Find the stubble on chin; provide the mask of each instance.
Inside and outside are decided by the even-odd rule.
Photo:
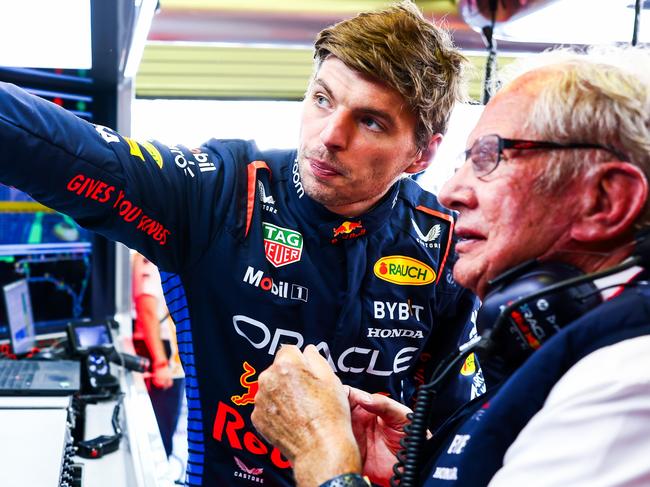
[[[328,191],[328,189],[323,187],[320,183],[313,178],[308,176],[307,178],[302,178],[302,181],[305,192],[311,199],[322,205],[327,206],[338,204],[338,196],[332,191]]]

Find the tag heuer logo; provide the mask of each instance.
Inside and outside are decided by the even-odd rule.
[[[272,263],[275,267],[279,267],[296,262],[300,261],[303,245],[303,237],[299,232],[264,222],[262,222],[264,237],[264,242],[265,254],[268,261]]]

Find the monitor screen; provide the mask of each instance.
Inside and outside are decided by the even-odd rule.
[[[94,262],[92,258],[96,239],[92,233],[80,227],[69,217],[40,204],[27,194],[15,188],[0,184],[0,286],[22,279],[28,282],[32,300],[35,329],[38,335],[64,331],[68,322],[92,318],[93,304],[98,297],[93,297],[91,286]],[[79,70],[74,71],[62,69],[42,70],[17,68],[13,69],[2,67],[0,73],[33,94],[52,102],[80,117],[93,122],[96,115],[96,94],[91,89],[93,81],[87,71]],[[0,303],[0,339],[8,337],[8,318],[4,303]]]
[[[9,187],[0,185],[0,286],[24,279],[29,285],[33,307],[35,331],[39,334],[63,331],[68,321],[91,318],[90,289],[92,246],[92,234],[81,228],[70,218],[37,203],[26,194]],[[0,303],[0,338],[7,338],[9,334],[9,318],[5,303]]]
[[[4,286],[3,287],[4,298],[9,327],[10,341],[12,345],[13,353],[17,355],[29,352],[36,345],[35,331],[28,282],[23,279]]]
[[[20,254],[43,253],[78,252],[89,251],[91,246],[91,233],[81,228],[68,216],[58,213],[36,202],[26,194],[16,189],[0,184],[0,257]]]
[[[72,328],[74,335],[75,348],[78,350],[87,350],[91,348],[100,347],[112,344],[112,338],[107,323],[95,324],[90,324],[76,325]]]
[[[69,321],[91,318],[91,251],[48,252],[40,253],[34,248],[34,252],[0,256],[0,286],[23,278],[29,283],[36,334],[42,334],[64,331]],[[8,309],[0,302],[0,338],[8,338]]]
[[[6,20],[0,30],[0,45],[12,47],[0,50],[0,65],[26,67],[79,68],[88,68],[92,67],[91,34],[91,0],[21,0],[20,1],[0,2],[0,19]],[[28,28],[26,24],[25,19],[28,19]]]

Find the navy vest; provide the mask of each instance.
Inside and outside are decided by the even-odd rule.
[[[452,417],[436,433],[428,445],[430,462],[423,470],[421,484],[427,486],[479,487],[485,486],[502,466],[505,453],[529,421],[543,406],[551,390],[569,369],[584,357],[601,348],[628,339],[650,334],[650,285],[646,282],[638,282],[635,287],[627,289],[617,297],[600,305],[555,335],[526,361],[515,373],[500,386],[489,389],[487,394],[469,403]]]

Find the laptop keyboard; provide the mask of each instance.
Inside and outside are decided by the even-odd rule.
[[[30,388],[39,365],[29,361],[11,361],[8,360],[0,362],[0,388],[9,389],[26,389]]]

